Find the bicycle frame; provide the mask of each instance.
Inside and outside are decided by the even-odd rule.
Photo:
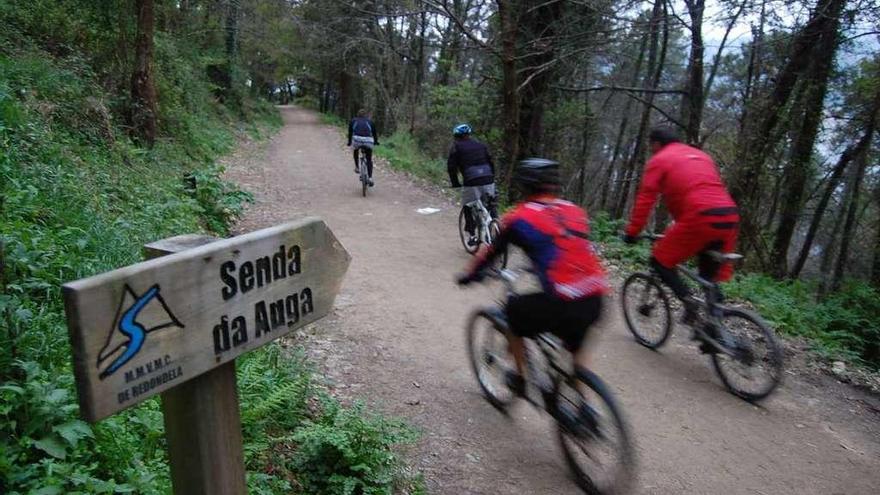
[[[489,227],[491,220],[491,216],[480,197],[475,200],[466,204],[467,207],[471,208],[474,213],[476,213],[478,226],[477,227],[479,232],[478,236],[483,243],[487,244],[491,243]]]
[[[550,381],[551,388],[555,388],[557,384],[568,379],[572,374],[565,362],[560,362],[560,353],[564,350],[559,340],[555,335],[548,333],[541,333],[533,338],[538,349],[543,357],[544,366],[540,369],[536,368],[534,359],[530,359],[528,353],[526,354],[527,364],[532,381],[537,387],[538,381],[538,373],[544,374]],[[507,323],[505,309],[509,299],[518,295],[514,285],[518,277],[514,270],[502,269],[495,272],[495,277],[503,282],[505,289],[505,295],[498,299],[499,307],[505,314],[505,327]],[[547,396],[542,397],[543,404],[539,403],[532,397],[526,394],[525,399],[535,407],[548,409],[551,405],[547,401]],[[541,391],[545,393],[550,391]]]

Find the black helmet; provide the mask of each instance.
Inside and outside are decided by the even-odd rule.
[[[528,190],[532,190],[545,189],[552,190],[558,187],[561,182],[559,167],[559,163],[552,160],[541,158],[527,158],[519,162],[512,178],[515,184]]]

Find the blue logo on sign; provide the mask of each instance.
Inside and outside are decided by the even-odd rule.
[[[106,343],[98,355],[97,366],[100,372],[99,377],[103,379],[111,375],[127,363],[141,351],[148,334],[154,331],[174,326],[183,328],[184,326],[171,311],[161,295],[159,285],[154,285],[141,295],[137,295],[127,284],[124,289],[123,297]]]

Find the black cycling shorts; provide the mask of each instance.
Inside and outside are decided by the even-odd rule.
[[[561,338],[567,350],[574,352],[579,350],[590,326],[598,320],[601,314],[602,296],[596,295],[576,300],[566,301],[542,292],[515,296],[509,300],[506,311],[512,334],[524,337],[534,337],[541,333],[549,332]]]

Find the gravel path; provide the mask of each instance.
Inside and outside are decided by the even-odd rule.
[[[510,419],[498,414],[480,396],[464,355],[463,322],[471,309],[493,298],[488,289],[459,290],[451,277],[468,261],[456,235],[457,207],[441,195],[379,165],[375,173],[376,185],[364,199],[340,131],[322,124],[315,113],[294,107],[280,107],[286,125],[268,145],[249,147],[230,160],[228,177],[256,194],[257,201],[238,224],[238,232],[251,231],[304,215],[321,215],[354,258],[333,313],[298,337],[321,366],[334,392],[342,397],[362,399],[386,413],[404,417],[424,431],[422,441],[408,452],[411,464],[425,475],[431,494],[544,494],[579,493],[567,474],[549,419],[520,403]],[[616,301],[597,330],[602,334],[597,352],[598,372],[612,386],[631,423],[639,457],[639,494],[880,494],[880,401],[822,375],[787,376],[784,385],[758,408],[729,395],[714,375],[706,358],[700,356],[681,331],[657,354],[635,344],[623,326]],[[441,208],[439,213],[423,215],[415,211],[423,207]]]

